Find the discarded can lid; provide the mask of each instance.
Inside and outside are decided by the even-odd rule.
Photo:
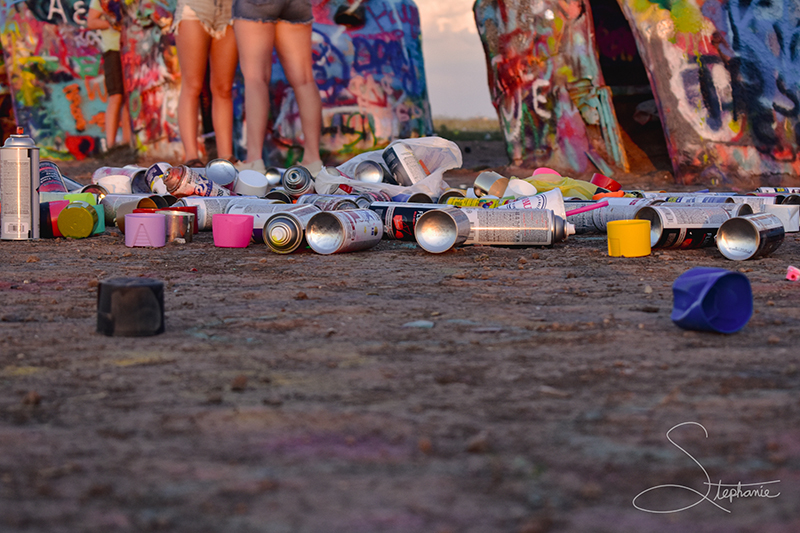
[[[252,196],[263,197],[267,192],[269,185],[267,178],[264,174],[255,170],[246,169],[238,173],[238,177],[235,182],[233,189],[235,193],[244,196]]]
[[[98,287],[97,314],[97,332],[109,336],[126,336],[135,337],[156,335],[164,332],[164,284],[160,281],[148,278],[114,278],[100,282]]]
[[[133,213],[125,214],[125,243],[127,247],[163,247],[166,242],[166,219],[163,213],[159,212],[157,213]]]
[[[77,201],[69,203],[59,214],[57,222],[58,230],[63,236],[76,239],[89,237],[93,232],[98,222],[98,214],[94,207],[86,202]]]
[[[602,174],[598,173],[594,173],[590,181],[593,184],[599,187],[606,189],[611,192],[618,192],[621,188],[621,184],[618,182]]]

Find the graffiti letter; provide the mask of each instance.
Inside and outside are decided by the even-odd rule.
[[[85,7],[85,2],[82,0],[80,0],[73,5],[73,9],[75,10],[73,14],[73,22],[80,26],[86,26],[86,20],[84,16],[87,11]]]
[[[50,8],[48,12],[47,20],[50,21],[53,19],[54,14],[60,14],[62,18],[65,23],[67,22],[67,17],[65,13],[64,9],[61,3],[61,0],[50,0]]]
[[[550,83],[548,80],[538,79],[532,83],[533,101],[534,111],[541,117],[544,119],[550,119],[552,115],[551,112],[540,107],[540,104],[547,104],[547,99],[545,95],[539,93],[539,89],[543,89],[545,91],[550,87]]]

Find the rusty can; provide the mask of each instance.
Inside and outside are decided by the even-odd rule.
[[[371,248],[379,243],[383,235],[383,224],[379,217],[374,211],[367,209],[356,209],[343,211],[321,212],[311,217],[306,227],[306,239],[310,247],[316,252],[322,254],[329,254],[356,251]]]
[[[733,260],[747,260],[766,256],[772,253],[783,243],[785,236],[785,228],[780,218],[773,214],[767,213],[758,213],[734,217],[722,223],[716,236],[716,243],[719,251],[727,258]]]

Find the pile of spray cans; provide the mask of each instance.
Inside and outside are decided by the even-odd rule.
[[[613,220],[648,220],[652,248],[698,248],[716,245],[724,256],[737,261],[765,256],[775,251],[783,241],[785,232],[799,230],[800,188],[762,188],[745,195],[730,193],[619,192],[623,197],[604,198],[602,202],[565,200],[557,187],[540,194],[531,185],[490,172],[480,173],[472,190],[449,189],[436,198],[423,193],[393,195],[363,187],[358,183],[414,185],[430,174],[424,162],[417,158],[409,145],[398,141],[382,152],[383,162],[366,159],[357,164],[355,179],[339,186],[334,194],[316,194],[314,179],[305,167],[269,168],[265,173],[238,170],[227,160],[213,160],[203,169],[157,162],[149,167],[99,167],[92,177],[92,184],[84,186],[62,175],[55,162],[39,160],[38,150],[30,137],[19,131],[8,139],[2,149],[0,207],[2,239],[20,240],[60,236],[82,238],[101,233],[110,225],[125,233],[125,215],[136,213],[174,213],[184,226],[189,219],[193,232],[212,230],[214,214],[245,214],[253,217],[252,240],[281,255],[306,247],[323,255],[369,249],[385,238],[417,242],[421,249],[438,254],[459,245],[548,246],[567,240],[573,234],[602,233]]]

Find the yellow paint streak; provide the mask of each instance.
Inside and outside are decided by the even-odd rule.
[[[690,3],[686,0],[678,0],[672,7],[671,14],[676,32],[682,32],[694,34],[698,34],[702,31],[704,17],[696,5]]]
[[[736,121],[732,120],[729,123],[729,127],[732,132],[736,134],[739,134],[741,130],[741,125],[740,121]]]
[[[13,366],[8,366],[3,369],[2,374],[8,377],[22,377],[32,375],[40,372],[44,369],[42,367],[24,366],[19,367],[11,365]]]

